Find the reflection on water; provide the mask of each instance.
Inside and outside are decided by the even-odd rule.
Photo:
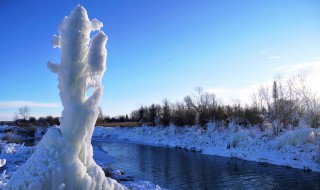
[[[276,166],[263,163],[251,162],[233,158],[227,158],[200,154],[199,152],[194,152],[181,149],[176,149],[164,147],[157,147],[145,145],[132,144],[124,142],[93,141],[93,146],[99,146],[108,154],[114,157],[113,161],[110,166],[117,169],[124,170],[127,174],[135,177],[135,179],[150,181],[163,187],[171,189],[251,189],[303,189],[307,190],[316,189],[320,189],[320,173],[310,172],[306,173],[301,170],[288,168],[281,166]]]

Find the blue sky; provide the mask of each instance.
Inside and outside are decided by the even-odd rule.
[[[52,34],[57,34],[57,29],[63,17],[69,14],[78,3],[87,9],[90,19],[96,18],[104,23],[103,31],[108,35],[108,48],[107,70],[103,79],[104,93],[101,104],[104,113],[112,116],[126,114],[144,104],[161,103],[165,97],[174,102],[191,93],[195,87],[200,86],[208,91],[216,93],[218,97],[227,103],[232,97],[245,101],[257,84],[272,81],[277,72],[284,75],[291,74],[292,70],[308,67],[317,68],[320,63],[320,1],[314,1],[217,1],[165,0],[161,1],[149,0],[132,1],[128,0],[62,1],[28,1],[4,0],[0,5],[1,40],[0,47],[0,88],[0,120],[11,120],[18,107],[29,104],[32,116],[59,115],[62,109],[58,93],[56,76],[46,68],[46,61],[59,62],[60,50],[51,48]]]

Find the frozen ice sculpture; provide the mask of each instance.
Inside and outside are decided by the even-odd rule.
[[[69,16],[63,19],[59,28],[59,36],[54,35],[53,45],[61,49],[61,63],[57,64],[49,62],[48,66],[50,70],[58,75],[60,96],[64,108],[62,115],[60,129],[53,128],[48,131],[39,144],[36,151],[29,159],[29,160],[16,171],[5,188],[8,189],[68,189],[72,190],[81,189],[85,190],[102,189],[124,189],[126,188],[112,179],[105,177],[103,170],[97,165],[93,159],[93,151],[91,143],[91,139],[94,128],[95,122],[98,116],[98,103],[101,97],[103,89],[101,82],[102,77],[106,69],[106,58],[107,54],[106,49],[107,36],[99,29],[104,25],[96,19],[90,21],[86,11],[82,6],[78,5]],[[92,95],[88,97],[85,96],[89,88],[93,89]],[[90,32],[98,30],[97,34],[90,40]]]

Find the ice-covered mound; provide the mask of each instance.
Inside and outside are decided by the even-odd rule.
[[[6,163],[6,159],[0,159],[0,168],[4,166]]]
[[[29,158],[27,162],[16,171],[5,188],[10,189],[70,189],[74,190],[79,189],[127,189],[112,179],[106,178],[102,169],[97,165],[93,159],[93,151],[91,143],[91,139],[94,128],[95,122],[98,116],[98,103],[101,97],[103,88],[101,83],[102,77],[106,69],[106,47],[107,37],[101,30],[90,40],[90,33],[101,28],[104,25],[96,19],[90,21],[86,11],[80,4],[71,12],[70,16],[64,18],[59,28],[59,36],[54,36],[53,45],[61,49],[61,63],[57,64],[49,62],[48,66],[52,72],[57,73],[59,82],[60,97],[64,108],[62,115],[60,129],[51,128],[43,138],[39,144],[34,154]],[[92,88],[93,92],[91,96],[87,97],[86,94],[89,88]]]
[[[8,189],[86,189],[123,189],[123,187],[114,180],[109,178],[106,178],[100,166],[96,165],[91,165],[90,170],[85,166],[77,156],[76,151],[65,139],[57,128],[50,128],[38,145],[36,151],[28,160],[24,165],[20,166],[19,170],[15,172],[13,176],[6,187]]]

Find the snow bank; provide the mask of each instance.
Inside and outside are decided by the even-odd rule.
[[[177,147],[200,151],[205,154],[229,157],[235,157],[252,161],[264,162],[320,172],[319,157],[319,150],[320,134],[318,129],[301,129],[291,132],[289,131],[281,133],[278,137],[274,137],[270,131],[261,132],[258,127],[243,128],[240,126],[221,129],[215,124],[211,123],[207,130],[203,130],[199,127],[177,127],[173,126],[165,127],[125,127],[109,128],[97,127],[94,132],[94,137],[99,138],[109,138],[119,140],[127,140],[138,143]]]

